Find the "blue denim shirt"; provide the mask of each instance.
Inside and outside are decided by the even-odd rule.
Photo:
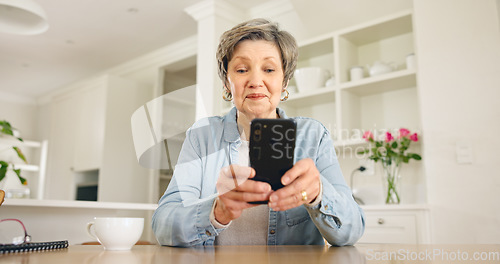
[[[180,246],[213,245],[217,235],[225,230],[213,227],[209,217],[213,203],[217,195],[216,184],[221,168],[238,162],[238,148],[241,143],[236,121],[236,108],[233,108],[227,115],[205,118],[196,122],[187,132],[172,179],[166,191],[160,200],[159,205],[152,218],[152,228],[160,245]],[[351,190],[346,184],[341,172],[329,131],[319,122],[311,118],[293,117],[297,124],[296,145],[294,155],[295,161],[311,157],[320,173],[323,192],[320,203],[316,207],[301,206],[285,211],[269,211],[268,245],[324,245],[324,237],[332,246],[353,245],[364,233],[364,214],[353,198]],[[278,108],[279,118],[287,118],[285,112]]]

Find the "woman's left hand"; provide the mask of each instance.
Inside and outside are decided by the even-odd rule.
[[[286,186],[278,190],[271,194],[268,206],[275,211],[282,211],[297,207],[301,205],[310,203],[316,199],[320,191],[320,174],[312,159],[308,158],[299,161],[289,170],[282,176],[282,184]]]

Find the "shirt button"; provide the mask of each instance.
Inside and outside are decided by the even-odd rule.
[[[205,234],[208,236],[211,236],[212,235],[210,231],[206,230]]]
[[[270,229],[270,234],[275,234],[275,230],[273,228],[271,231]]]
[[[325,210],[328,210],[328,205],[326,205],[324,206]]]

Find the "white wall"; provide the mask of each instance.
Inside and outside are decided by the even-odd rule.
[[[418,82],[420,96],[424,146],[423,157],[425,161],[428,190],[428,200],[432,207],[433,243],[500,243],[500,174],[498,166],[500,162],[500,105],[500,35],[497,4],[496,0],[418,0],[414,3],[416,40],[419,67]],[[457,144],[469,145],[471,150],[472,163],[462,164],[457,163],[456,148]]]
[[[19,130],[23,139],[28,140],[38,140],[37,135],[35,119],[36,121],[36,102],[28,98],[21,97],[4,93],[0,93],[0,120],[6,120],[11,123],[11,125]]]

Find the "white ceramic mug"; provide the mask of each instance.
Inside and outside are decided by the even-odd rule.
[[[92,237],[98,240],[103,245],[106,250],[130,250],[135,243],[139,240],[142,234],[144,226],[144,218],[113,217],[95,217],[93,222],[89,222],[87,225],[87,233]]]
[[[358,80],[363,79],[364,71],[363,67],[359,66],[352,66],[350,70],[350,79],[351,81],[355,81]]]
[[[415,69],[415,57],[414,53],[410,53],[412,54],[407,55],[406,59],[406,63],[407,69]]]

